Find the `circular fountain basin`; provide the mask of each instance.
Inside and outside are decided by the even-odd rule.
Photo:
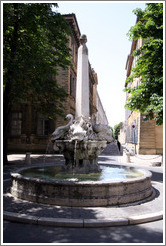
[[[100,165],[101,173],[81,174],[75,174],[63,172],[60,164],[55,166],[45,166],[26,168],[25,167],[20,169],[15,172],[11,173],[12,183],[11,192],[13,196],[30,201],[40,203],[67,206],[107,206],[123,204],[139,201],[148,197],[152,194],[151,177],[151,172],[146,170],[129,167],[114,165]]]

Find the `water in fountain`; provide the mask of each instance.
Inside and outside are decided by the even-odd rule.
[[[43,155],[43,163],[42,168],[40,168],[41,173],[42,171],[42,177],[44,178],[45,177],[45,173],[46,161],[46,155],[49,154],[50,154],[50,148],[53,152],[53,148],[51,139],[49,138],[46,148],[46,150],[44,154]]]
[[[74,173],[70,173],[62,171],[61,166],[57,165],[55,166],[46,166],[44,169],[44,176],[41,169],[36,167],[26,170],[21,171],[20,174],[26,177],[36,178],[40,178],[48,180],[61,181],[74,181],[78,182],[85,181],[99,181],[103,182],[108,181],[122,181],[128,179],[132,179],[143,176],[143,173],[136,169],[131,169],[114,165],[113,166],[107,165],[102,165],[100,166],[101,170],[101,172],[91,173],[86,174]]]

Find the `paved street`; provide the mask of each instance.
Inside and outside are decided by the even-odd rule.
[[[25,224],[14,222],[4,221],[3,232],[3,242],[6,243],[163,243],[163,220],[153,222],[140,224],[138,225],[118,226],[97,228],[73,228],[46,226],[29,224]],[[4,180],[6,184],[5,186],[8,187],[10,183],[10,179],[9,170],[12,170],[23,165],[24,161],[24,156],[19,156],[19,162],[18,157],[13,155],[9,158],[11,158],[11,165],[4,168]],[[146,163],[142,163],[141,167],[150,170],[152,173],[152,180],[157,182],[162,183],[162,167],[153,166],[151,161],[146,160]],[[105,162],[117,163],[119,157],[107,156],[109,157],[101,156],[100,155],[99,160],[100,163]],[[63,158],[60,156],[52,156],[54,157],[47,156],[45,162],[51,162],[55,159],[63,163]],[[43,159],[43,156],[35,156],[31,159],[33,164]],[[138,164],[133,162],[131,163],[123,163],[129,165],[136,165]],[[134,210],[134,207],[131,209]],[[123,162],[119,161],[121,163]]]
[[[162,232],[163,224],[162,220],[159,221],[132,226],[104,227],[106,228],[61,228],[35,225],[16,223],[4,221],[4,243],[163,243],[163,234]]]

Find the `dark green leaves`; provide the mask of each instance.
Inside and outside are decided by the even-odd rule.
[[[135,12],[139,18],[139,20],[134,27],[131,28],[128,34],[131,40],[143,39],[145,41],[143,46],[140,48],[135,50],[132,55],[138,58],[136,65],[132,70],[131,75],[126,79],[127,86],[124,90],[131,94],[130,95],[125,107],[133,111],[139,111],[147,114],[147,118],[149,117],[150,119],[155,118],[157,124],[162,124],[163,118],[163,107],[162,103],[163,97],[163,5],[160,3],[148,3],[146,8],[144,11],[140,9],[135,10]],[[129,83],[133,81],[135,77],[141,79],[140,85],[134,88],[131,88]]]
[[[120,123],[115,125],[114,128],[113,135],[114,139],[118,140],[118,136],[120,131],[120,129],[123,123],[121,121]]]
[[[50,116],[54,116],[62,113],[62,104],[60,99],[65,100],[66,92],[57,83],[55,79],[58,72],[58,67],[62,67],[64,69],[71,65],[70,58],[70,50],[68,46],[68,35],[70,35],[70,30],[68,25],[62,16],[53,12],[52,11],[52,6],[58,4],[42,3],[4,3],[3,6],[4,13],[3,14],[4,20],[3,24],[4,42],[4,86],[9,90],[5,90],[11,103],[19,103],[23,101],[30,101],[38,106],[39,109]]]

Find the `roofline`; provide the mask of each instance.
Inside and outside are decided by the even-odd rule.
[[[80,35],[81,35],[81,34],[78,24],[76,16],[73,12],[72,14],[64,14],[61,16],[68,17],[74,17],[77,27],[78,30]]]
[[[133,52],[136,48],[137,42],[139,40],[133,40],[131,46],[130,54],[127,56],[127,59],[125,68],[127,71],[126,77],[128,77],[130,75],[132,64],[133,58],[132,54]],[[135,24],[140,20],[138,16],[136,19],[136,23]],[[125,81],[125,86],[126,88],[127,84]]]
[[[68,21],[69,21],[69,24],[73,27],[73,31],[75,32],[77,38],[78,46],[80,42],[79,43],[79,39],[81,35],[81,34],[78,24],[76,16],[73,12],[72,14],[65,14],[61,15]],[[70,20],[74,20],[73,21],[71,24]]]

